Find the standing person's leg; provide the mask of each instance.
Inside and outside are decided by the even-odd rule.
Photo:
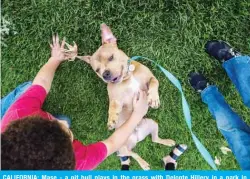
[[[192,73],[190,76],[190,83],[193,88],[201,93],[202,101],[207,104],[210,112],[215,119],[219,130],[227,141],[235,156],[238,162],[243,170],[250,170],[250,127],[235,113],[225,101],[223,97],[216,86],[209,86],[207,81],[205,77],[201,74],[197,73]]]
[[[231,80],[234,84],[242,97],[244,104],[250,108],[250,57],[248,56],[238,56],[240,57],[235,57],[223,63],[223,66]]]
[[[1,120],[2,118],[8,109],[11,105],[12,104],[33,84],[32,83],[31,81],[27,81],[29,82],[25,82],[21,84],[8,94],[4,97],[2,98],[0,102],[1,108]]]
[[[241,56],[241,54],[233,49],[230,45],[225,42],[221,41],[217,41],[216,40],[207,42],[205,47],[205,51],[210,55],[214,57],[221,62],[223,62],[223,67],[226,71],[229,77],[236,87],[238,91],[242,97],[244,104],[250,108],[250,57],[248,56]]]

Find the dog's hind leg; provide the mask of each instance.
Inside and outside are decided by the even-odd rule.
[[[171,139],[162,139],[158,136],[159,130],[158,125],[154,120],[150,119],[145,119],[149,121],[146,122],[150,123],[151,131],[152,140],[153,142],[168,146],[173,146],[175,145],[175,141]]]
[[[130,160],[130,152],[136,145],[137,141],[137,137],[134,132],[133,134],[131,134],[126,143],[126,144],[121,147],[117,153],[117,154],[120,158],[121,164],[121,170],[129,170]]]
[[[136,153],[135,153],[131,151],[130,151],[125,155],[127,156],[121,157],[120,157],[122,166],[121,170],[129,170],[130,159],[129,156],[130,156],[137,161],[140,166],[143,170],[150,170],[150,165]],[[126,161],[122,161],[122,159],[121,158],[127,159]]]
[[[143,170],[150,170],[150,165],[136,153],[135,153],[131,151],[130,151],[129,155],[135,159],[141,167]]]
[[[122,170],[129,170],[130,158],[129,158],[130,156],[134,159],[136,160],[143,170],[150,170],[150,165],[136,153],[135,153],[130,150],[129,150],[127,146],[123,146],[120,150],[119,148],[118,156],[120,156],[120,160],[121,158],[126,159],[128,160],[124,161],[121,160]]]

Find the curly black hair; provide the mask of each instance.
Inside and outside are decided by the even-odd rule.
[[[70,135],[63,129],[57,120],[49,120],[36,116],[30,116],[32,117],[27,117],[20,120],[13,121],[1,135],[1,169],[4,170],[73,170],[75,166],[75,158],[72,144]]]

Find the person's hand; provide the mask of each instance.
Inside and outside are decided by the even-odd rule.
[[[64,38],[60,45],[60,43],[58,34],[52,37],[52,44],[50,44],[51,50],[51,57],[53,60],[62,61],[70,59],[74,59],[76,55],[75,56],[74,49],[77,49],[77,47],[75,43],[74,42],[74,46],[72,46],[66,43]],[[65,43],[69,49],[64,49]]]
[[[143,118],[146,114],[148,110],[148,108],[147,95],[145,91],[141,91],[140,89],[139,94],[134,95],[133,104],[133,114],[137,115],[140,119],[140,117]]]

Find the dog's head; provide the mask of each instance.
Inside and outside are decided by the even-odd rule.
[[[91,56],[84,56],[84,61],[90,64],[93,69],[96,73],[104,82],[109,83],[119,83],[123,80],[127,73],[128,67],[128,63],[129,57],[122,51],[118,48],[117,44],[117,40],[110,29],[106,24],[101,24],[101,26],[102,46]]]

